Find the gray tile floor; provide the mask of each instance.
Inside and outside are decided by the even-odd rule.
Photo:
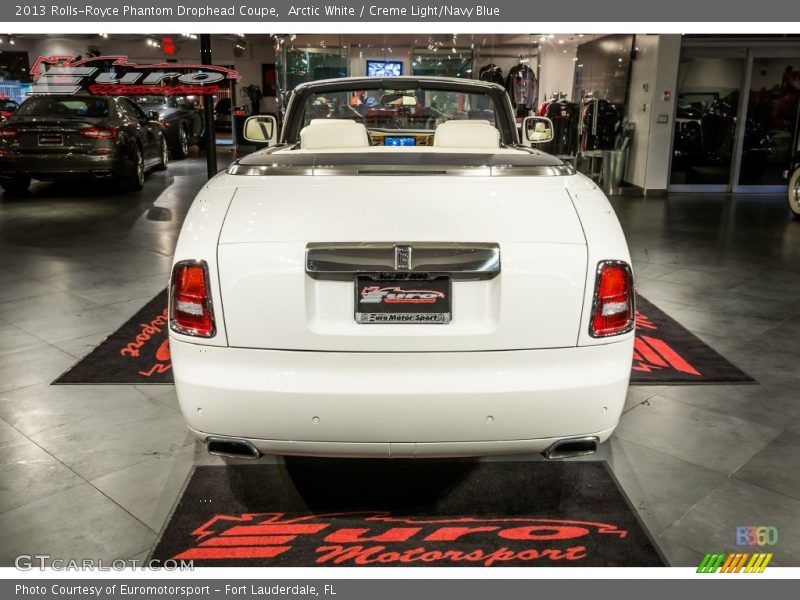
[[[172,386],[52,386],[48,383],[111,333],[166,284],[173,246],[188,205],[204,179],[205,162],[197,158],[171,164],[168,172],[151,175],[142,193],[107,196],[103,186],[37,184],[28,198],[0,198],[0,565],[11,565],[16,554],[44,553],[60,557],[140,558],[153,546],[193,465],[219,463],[196,446],[184,428]],[[640,292],[761,382],[758,386],[676,386],[632,387],[617,434],[598,452],[609,464],[643,520],[672,565],[696,565],[706,551],[734,550],[736,526],[772,525],[780,529],[774,564],[800,566],[800,373],[797,368],[800,340],[800,222],[789,221],[783,198],[772,196],[673,195],[666,198],[620,198],[613,200],[630,243]]]

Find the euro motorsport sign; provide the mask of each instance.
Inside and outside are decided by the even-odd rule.
[[[117,55],[100,56],[77,60],[73,56],[57,55],[37,58],[31,70],[33,80],[30,95],[73,95],[80,92],[87,92],[93,95],[212,95],[218,92],[223,82],[240,81],[240,76],[237,71],[219,66],[174,63],[140,64],[130,62],[127,56]]]
[[[399,517],[386,512],[340,512],[296,517],[281,512],[267,513],[217,514],[191,532],[196,543],[171,557],[175,560],[236,561],[272,559],[276,565],[312,564],[326,566],[387,566],[398,565],[489,566],[502,564],[520,566],[536,561],[557,564],[579,564],[597,547],[597,537],[625,538],[629,533],[613,524],[584,521],[522,517],[476,518],[468,517]]]

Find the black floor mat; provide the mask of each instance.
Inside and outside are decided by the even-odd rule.
[[[665,385],[669,384],[754,383],[752,379],[666,314],[641,296],[637,296],[637,320],[636,345],[631,377],[631,384]],[[165,289],[154,298],[118,330],[56,380],[53,384],[160,384],[173,382],[167,333],[167,294]]]
[[[167,291],[163,290],[151,300],[120,328],[52,383],[56,384],[173,384],[168,338]]]
[[[655,385],[678,384],[746,383],[755,383],[755,380],[731,363],[676,321],[637,293],[637,311],[636,336],[631,377],[631,384],[651,384]]]
[[[162,561],[167,559],[192,560],[196,566],[661,566],[665,564],[604,462],[481,462],[470,460],[338,460],[287,458],[286,465],[203,467],[196,468],[151,558]]]

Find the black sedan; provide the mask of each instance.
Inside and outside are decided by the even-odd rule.
[[[9,98],[0,98],[0,122],[2,122],[9,118],[18,107],[19,106],[17,102]]]
[[[77,177],[111,181],[128,190],[142,189],[147,170],[167,168],[168,150],[164,128],[155,114],[149,116],[131,100],[123,97],[74,96],[38,96],[27,99],[0,128],[0,187],[11,193],[25,193],[32,179],[57,180]]]
[[[191,145],[196,144],[203,148],[205,131],[204,116],[197,100],[192,96],[169,96],[146,95],[131,97],[145,112],[155,111],[159,114],[159,118],[165,127],[171,158],[180,159],[186,158]]]

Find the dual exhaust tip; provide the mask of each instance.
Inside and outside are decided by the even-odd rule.
[[[211,436],[206,439],[207,450],[210,454],[223,457],[254,460],[260,458],[261,454],[257,448],[250,442],[244,439]],[[584,436],[586,437],[567,438],[559,440],[550,445],[542,454],[548,459],[560,459],[591,454],[597,450],[599,445],[599,438],[595,436]]]
[[[566,438],[557,441],[550,445],[542,454],[548,459],[560,459],[586,455],[592,454],[598,449],[599,443],[599,438],[595,436],[586,436],[584,437]]]
[[[243,439],[211,436],[206,439],[206,446],[209,454],[222,457],[254,460],[260,458],[261,454],[255,446],[247,440]]]

